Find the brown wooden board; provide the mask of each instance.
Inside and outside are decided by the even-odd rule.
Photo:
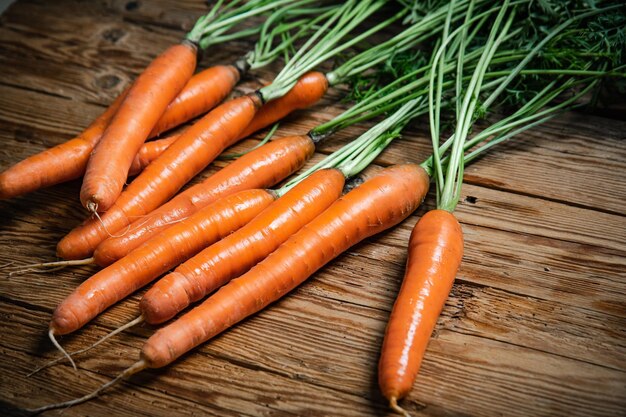
[[[626,121],[570,112],[520,136],[468,167],[457,215],[464,229],[466,248],[463,264],[428,348],[422,370],[404,406],[415,416],[626,416],[626,144]],[[182,358],[171,366],[133,377],[95,400],[63,411],[65,416],[202,416],[391,416],[377,387],[376,366],[385,324],[402,277],[409,234],[418,217],[435,205],[431,194],[421,208],[401,225],[353,247],[283,299]],[[0,170],[27,156],[64,141],[83,130],[158,52],[180,39],[206,7],[205,2],[160,0],[44,1],[17,1],[0,18]],[[0,271],[0,415],[20,415],[25,408],[73,398],[99,386],[136,359],[143,340],[155,330],[149,326],[136,327],[78,359],[79,374],[64,363],[27,379],[26,374],[57,354],[46,337],[49,318],[56,305],[97,268],[81,267],[43,274],[10,275]],[[78,201],[79,180],[0,203],[0,265],[54,260],[55,243],[85,217]],[[70,351],[83,347],[135,316],[141,292],[111,308],[80,331],[60,339]],[[376,161],[370,172],[396,162],[418,162],[430,153],[426,122],[420,119]],[[342,91],[333,89],[319,105],[290,117],[281,126],[279,135],[302,133],[339,113],[346,105],[337,102]],[[205,52],[200,67],[232,61],[249,49],[250,41],[240,41]],[[234,94],[248,91],[268,81],[280,67],[278,63],[248,76]],[[316,161],[368,127],[362,124],[340,133],[318,150]],[[256,144],[260,134],[233,148],[240,151]],[[198,177],[204,178],[225,162],[218,162]]]

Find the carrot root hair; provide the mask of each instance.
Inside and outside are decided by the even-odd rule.
[[[389,405],[391,409],[397,413],[402,415],[405,417],[411,417],[411,416],[408,412],[398,405],[396,397],[391,397],[389,401]]]
[[[9,277],[14,275],[21,274],[28,272],[51,272],[59,270],[69,266],[73,266],[88,265],[95,263],[94,257],[78,260],[58,261],[43,263],[37,263],[18,266],[12,267],[9,269],[16,269],[9,273]]]
[[[105,390],[116,384],[123,379],[131,376],[147,368],[149,364],[144,360],[142,359],[137,362],[125,370],[113,379],[110,381],[104,384],[92,392],[82,397],[72,400],[64,402],[46,405],[35,409],[28,409],[25,411],[32,413],[40,413],[44,411],[61,408],[65,408],[86,402],[96,397]]]
[[[143,322],[144,320],[143,316],[138,316],[138,317],[112,331],[101,338],[88,347],[75,351],[69,353],[68,356],[73,357],[84,353],[94,348],[105,341],[119,333],[125,330]],[[37,368],[25,376],[29,377],[37,373],[62,361],[68,357],[66,356],[61,356],[42,365]]]
[[[75,363],[71,357],[66,351],[67,350],[63,349],[54,336],[54,330],[50,329],[48,333],[49,338],[53,344],[70,362],[75,371],[79,371],[78,370]]]
[[[130,229],[130,224],[127,225],[126,229],[122,232],[118,234],[112,234],[107,228],[106,224],[105,224],[97,211],[93,211],[92,213],[98,220],[109,237],[114,238],[116,238],[124,236]],[[97,209],[97,205],[96,203],[96,207]]]

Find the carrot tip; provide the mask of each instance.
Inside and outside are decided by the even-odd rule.
[[[92,200],[89,200],[85,206],[86,208],[90,213],[97,214],[98,204]]]
[[[71,357],[61,346],[55,338],[54,335],[54,330],[50,329],[48,333],[48,335],[51,341],[58,350],[65,355],[70,362],[75,371],[77,372],[78,370],[75,363]]]
[[[395,397],[391,397],[389,401],[389,405],[391,409],[400,414],[404,415],[404,417],[411,417],[411,415],[405,410],[397,404],[397,398]]]

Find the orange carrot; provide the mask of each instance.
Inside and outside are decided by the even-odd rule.
[[[67,259],[82,259],[92,254],[96,246],[113,233],[128,225],[134,217],[139,217],[164,203],[195,175],[205,167],[226,147],[236,142],[245,126],[249,124],[261,102],[256,93],[228,101],[217,107],[189,128],[136,178],[120,196],[113,207],[102,217],[102,221],[93,219],[75,229],[60,241],[57,247],[57,252],[60,257]]]
[[[418,207],[428,190],[429,178],[426,172],[418,165],[402,165],[389,168],[359,186],[338,200],[320,215],[291,237],[264,260],[243,275],[224,286],[200,305],[171,324],[159,330],[147,341],[142,350],[140,363],[145,367],[161,367],[170,363],[183,354],[280,298],[300,284],[321,267],[355,244],[366,238],[395,225],[407,217]]]
[[[148,165],[159,156],[175,141],[180,137],[181,133],[177,133],[164,138],[151,141],[144,143],[134,158],[129,171],[129,176],[133,176],[138,174]]]
[[[463,255],[463,239],[461,227],[453,214],[445,210],[431,210],[421,218],[413,230],[409,242],[407,265],[403,282],[398,296],[392,310],[385,334],[379,365],[379,384],[383,394],[390,402],[392,408],[397,409],[397,401],[402,398],[410,391],[419,369],[432,332],[450,291]]]
[[[134,183],[142,177],[138,177],[120,197],[118,202],[102,216],[102,221],[93,219],[71,231],[57,246],[57,255],[65,259],[80,259],[90,256],[98,245],[112,234],[116,233],[125,228],[137,217],[143,216],[159,206],[174,194],[165,195],[161,193],[162,200],[151,197],[150,205],[145,199],[148,194],[157,193],[154,188],[143,189]],[[312,96],[317,98],[308,98],[302,92],[309,91],[313,93],[325,90],[326,80],[322,77],[308,78],[309,82],[299,82],[286,94],[265,106],[275,103],[290,103],[292,110],[305,107],[319,99],[320,94]],[[271,124],[283,117],[286,106],[275,105],[269,108],[277,111],[271,112],[262,108],[256,112],[255,119],[251,119],[259,129]],[[309,88],[310,79],[316,79],[324,85],[316,89]],[[245,137],[244,127],[238,134],[238,139]],[[256,116],[262,112],[262,121],[256,121]],[[184,146],[179,146],[177,152],[184,152]],[[211,125],[204,121],[203,125],[208,129]],[[205,146],[211,146],[211,141],[206,141]],[[192,128],[185,132],[185,136],[189,135]],[[232,144],[236,141],[229,141],[225,146]],[[144,187],[151,182],[142,182]],[[300,97],[301,103],[294,99]],[[225,102],[222,106],[231,105]],[[164,174],[172,175],[172,171]],[[137,204],[138,199],[144,200]],[[214,143],[221,144],[221,140]],[[213,112],[202,119],[209,117]],[[179,144],[180,139],[174,143]],[[251,96],[257,102],[255,96]],[[217,149],[214,145],[213,149]],[[136,195],[129,194],[131,192]]]
[[[176,222],[187,217],[221,197],[246,188],[267,188],[277,183],[300,168],[313,154],[315,147],[309,136],[290,136],[273,141],[244,155],[202,182],[187,189],[162,206],[131,224],[127,232],[118,237],[111,237],[102,242],[94,252],[95,261],[98,265],[105,266],[123,257],[133,249]]]
[[[209,68],[198,73],[191,78],[180,93],[167,107],[165,111],[152,130],[149,137],[157,136],[166,131],[179,125],[181,120],[188,121],[208,111],[214,107],[226,97],[232,90],[239,80],[240,74],[236,67],[232,65],[218,65]]]
[[[124,258],[97,273],[85,281],[56,308],[50,326],[53,335],[66,334],[77,330],[107,308],[148,283],[166,271],[184,261],[212,243],[230,234],[248,222],[274,201],[274,195],[267,191],[258,189],[241,191],[206,207],[188,219],[179,223],[133,251]]]
[[[270,125],[283,118],[295,110],[308,108],[319,101],[327,91],[328,85],[325,75],[319,72],[312,71],[305,74],[300,78],[292,89],[284,96],[266,103],[259,111],[254,119],[242,133],[242,137],[246,137],[261,129]]]
[[[143,318],[151,324],[161,323],[171,318],[180,311],[244,272],[263,259],[294,234],[332,204],[341,194],[345,182],[344,175],[336,168],[316,171],[276,201],[250,222],[236,232],[205,249],[159,281],[145,294],[141,301],[140,306]]]
[[[105,211],[112,206],[122,190],[134,157],[169,104],[179,93],[192,76],[196,63],[196,45],[188,41],[184,41],[169,48],[155,59],[134,82],[126,97],[90,156],[85,173],[80,195],[82,203],[90,212]]]
[[[84,173],[88,157],[126,96],[129,89],[125,89],[116,99],[107,110],[97,118],[76,138],[27,158],[4,171],[0,175],[0,199],[5,199],[28,193],[41,188],[78,178]]]

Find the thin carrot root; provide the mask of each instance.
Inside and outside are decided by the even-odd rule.
[[[397,399],[396,397],[392,397],[389,401],[389,405],[391,409],[400,414],[404,415],[404,417],[411,417],[411,415],[405,410],[397,404]]]
[[[58,350],[69,360],[75,371],[78,371],[75,363],[71,357],[61,346],[55,338],[54,335],[54,330],[50,329],[48,333],[48,335],[51,341]]]
[[[119,333],[125,330],[143,322],[144,320],[143,316],[138,316],[138,317],[123,325],[114,330],[101,338],[91,345],[85,348],[75,351],[69,353],[68,356],[73,357],[84,353],[99,345],[100,344]],[[41,371],[62,361],[68,357],[62,356],[40,366],[25,376],[29,377]]]
[[[32,413],[40,413],[49,410],[69,407],[86,402],[96,397],[105,390],[116,384],[123,379],[131,376],[147,368],[148,364],[143,360],[140,360],[125,370],[112,380],[104,384],[94,391],[82,397],[72,400],[64,402],[52,404],[33,409],[28,409],[25,411]]]
[[[10,272],[8,276],[12,276],[18,274],[22,274],[28,272],[50,272],[60,270],[66,267],[71,266],[89,265],[96,263],[93,257],[84,259],[80,260],[59,261],[43,263],[37,263],[11,267],[8,269],[15,269],[15,271]]]
[[[119,234],[114,234],[110,233],[102,219],[97,211],[93,211],[92,213],[98,220],[109,237],[114,238],[116,238],[124,236],[130,229],[130,223],[123,232]],[[94,206],[97,208],[97,205]]]

